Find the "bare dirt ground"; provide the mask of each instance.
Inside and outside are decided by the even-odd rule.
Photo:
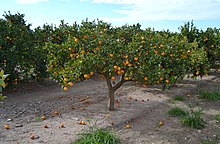
[[[213,119],[213,115],[220,114],[220,101],[209,101],[198,98],[198,90],[216,91],[220,92],[220,74],[218,72],[198,80],[186,79],[176,85],[166,92],[162,91],[159,86],[151,86],[147,87],[141,86],[131,83],[124,84],[116,93],[116,110],[111,112],[107,110],[107,87],[105,82],[96,77],[86,81],[77,83],[67,92],[62,91],[60,86],[54,82],[48,81],[41,83],[30,82],[19,86],[17,92],[6,94],[9,98],[0,103],[0,144],[27,144],[31,143],[40,144],[69,144],[78,138],[80,133],[88,129],[92,125],[104,128],[108,128],[118,134],[123,144],[199,144],[203,138],[214,138],[220,134],[220,124]],[[201,130],[197,130],[183,126],[178,119],[168,116],[167,110],[176,106],[182,107],[186,109],[193,108],[202,108],[204,113],[203,117],[207,123],[206,127]],[[175,95],[184,96],[185,100],[181,102],[172,100]],[[79,125],[80,120],[86,121],[87,125]],[[125,124],[130,124],[132,128],[126,129]],[[5,129],[4,126],[6,124],[10,125],[10,129]],[[46,120],[41,120],[42,115],[46,115]],[[163,121],[163,125],[159,127],[159,121]],[[30,139],[32,134],[38,139]],[[42,128],[46,123],[49,128]],[[53,114],[56,110],[60,114]],[[59,126],[64,123],[64,128]]]

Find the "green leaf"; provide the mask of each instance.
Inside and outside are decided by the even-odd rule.
[[[3,77],[4,73],[4,71],[2,69],[0,72],[0,77]]]
[[[5,83],[1,78],[0,80],[0,86],[4,88],[5,88]]]

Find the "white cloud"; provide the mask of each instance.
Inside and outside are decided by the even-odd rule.
[[[81,1],[88,1],[94,4],[102,3],[105,4],[113,4],[120,5],[120,9],[113,10],[116,14],[120,14],[120,16],[116,17],[108,17],[101,18],[104,20],[110,21],[112,22],[116,21],[117,22],[125,22],[144,21],[165,20],[216,20],[220,20],[220,9],[219,11],[220,4],[220,0],[205,0],[207,1],[201,0],[83,0]]]
[[[16,3],[21,4],[34,4],[44,2],[50,1],[48,0],[16,0]]]

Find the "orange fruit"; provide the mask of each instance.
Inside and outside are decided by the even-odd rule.
[[[154,48],[157,48],[156,44],[155,46],[154,44]]]
[[[154,51],[155,54],[158,54],[158,51]]]
[[[79,124],[81,125],[85,125],[87,124],[83,121],[80,121]]]
[[[163,51],[161,55],[164,56],[165,54]]]
[[[84,78],[88,79],[89,77],[89,75],[88,74],[84,74]]]
[[[48,128],[47,124],[46,124],[42,126],[44,127],[42,128]]]
[[[117,73],[119,76],[122,72],[121,71],[117,71]]]
[[[136,57],[134,57],[134,60],[137,61],[139,59]]]
[[[64,78],[64,81],[67,82],[68,80],[68,78]]]
[[[125,64],[128,65],[129,63],[129,61],[125,61]]]
[[[115,77],[113,76],[112,75],[111,80],[115,80]]]
[[[141,40],[144,40],[144,36],[143,37],[142,35]]]
[[[161,81],[164,79],[161,77],[160,80]]]
[[[124,77],[124,80],[128,81],[130,79],[128,77]]]
[[[65,127],[63,123],[61,123],[59,127],[60,128],[64,128]]]
[[[77,43],[78,42],[78,38],[76,38],[73,40]]]
[[[147,81],[148,79],[148,77],[144,77],[144,80]]]
[[[69,88],[65,86],[63,89],[65,91],[69,90],[67,89]]]
[[[162,44],[160,44],[160,47],[163,48],[165,46]]]
[[[158,125],[159,123],[159,126],[163,126],[164,125],[164,121],[160,120],[162,121],[159,121]]]
[[[113,54],[109,54],[109,55],[111,58],[115,56]]]
[[[90,75],[93,76],[94,74],[94,72],[90,72]]]
[[[198,70],[196,73],[197,77],[199,74]]]
[[[56,111],[55,110],[54,114],[57,115],[60,113]]]
[[[98,47],[97,46],[96,51],[99,51],[101,49]]]
[[[119,71],[122,69],[119,67],[116,69]]]
[[[54,75],[58,75],[58,73],[56,72],[54,72]]]
[[[119,68],[115,65],[114,68],[115,69]]]
[[[40,118],[43,120],[47,119],[46,118],[46,116],[44,115]]]
[[[69,82],[68,84],[69,86],[73,86],[73,82]]]
[[[10,125],[6,124],[4,126],[5,129],[10,129]]]
[[[169,82],[169,80],[164,81],[168,84]]]
[[[126,124],[125,128],[128,129],[132,128],[131,127],[131,125],[130,124]]]

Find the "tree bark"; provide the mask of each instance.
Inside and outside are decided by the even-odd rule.
[[[108,105],[109,111],[113,111],[114,109],[114,91],[110,90],[112,91],[109,90],[109,96]]]

